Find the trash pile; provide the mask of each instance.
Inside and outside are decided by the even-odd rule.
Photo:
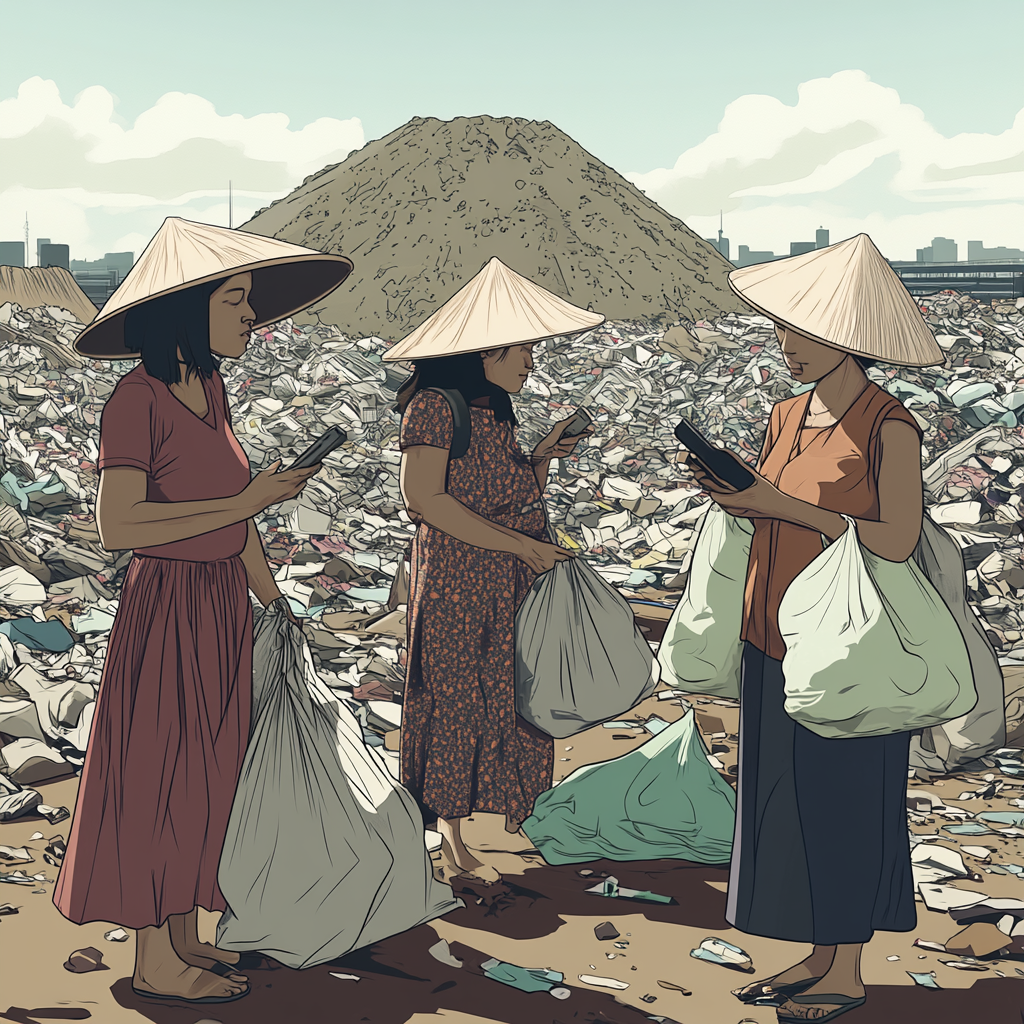
[[[405,656],[408,549],[413,533],[399,490],[398,418],[393,393],[410,368],[381,362],[388,345],[379,338],[348,339],[335,327],[285,321],[255,333],[244,358],[222,363],[236,434],[255,471],[298,454],[332,424],[350,435],[300,496],[257,518],[279,586],[305,627],[323,681],[352,700],[367,740],[396,774]],[[39,807],[31,786],[80,768],[106,645],[130,552],[102,549],[94,520],[100,414],[116,382],[134,364],[86,360],[69,347],[82,326],[69,312],[50,306],[26,310],[10,302],[0,306],[0,681],[0,821]],[[558,421],[583,404],[595,419],[596,434],[569,460],[553,465],[546,497],[559,543],[587,555],[589,565],[630,600],[650,641],[656,642],[686,579],[693,539],[709,500],[683,474],[672,429],[682,415],[753,462],[759,452],[768,412],[776,401],[804,391],[786,372],[769,319],[730,313],[713,323],[683,321],[664,331],[634,320],[609,323],[578,337],[538,345],[534,371],[515,403],[520,443],[527,452]],[[1024,467],[1024,300],[987,306],[961,294],[943,293],[920,300],[949,364],[931,369],[871,368],[868,376],[904,401],[924,430],[926,506],[964,548],[970,595],[1005,666],[1024,665],[1024,574],[1019,526]],[[1023,691],[1012,699],[1010,730],[1024,721]]]

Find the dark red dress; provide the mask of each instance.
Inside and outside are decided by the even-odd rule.
[[[111,633],[67,852],[53,898],[62,915],[75,922],[105,921],[135,929],[162,924],[169,915],[185,914],[198,905],[217,912],[226,908],[216,880],[221,850],[249,732],[252,679],[252,615],[246,571],[240,557],[248,536],[246,521],[183,541],[137,551],[128,568]],[[219,374],[204,382],[209,412],[202,420],[139,365],[121,379],[102,410],[99,470],[131,466],[148,474],[147,501],[170,502],[213,499],[238,494],[251,480],[248,461],[231,430],[224,384]]]
[[[515,829],[531,812],[535,798],[552,786],[553,740],[516,716],[514,688],[514,617],[536,576],[516,555],[474,547],[426,524],[420,524],[413,544],[408,612],[409,640],[401,742],[402,781],[423,806],[427,819],[464,817],[476,811],[504,814]],[[451,463],[448,493],[477,514],[501,526],[546,540],[545,521],[534,471],[514,439],[510,422],[497,422],[491,409],[470,406],[472,429],[467,455]],[[453,429],[451,410],[443,395],[424,390],[416,394],[403,415],[400,440],[402,449],[420,445],[450,448]]]

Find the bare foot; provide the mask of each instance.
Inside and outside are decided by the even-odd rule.
[[[820,954],[814,953],[803,961],[770,978],[750,984],[740,989],[732,990],[732,994],[744,1002],[773,995],[775,991],[774,986],[786,986],[824,976],[832,965],[833,955],[831,951]]]
[[[442,835],[442,847],[444,854],[455,868],[460,876],[489,884],[500,881],[502,876],[497,870],[481,861],[472,855],[463,844],[459,856],[446,838]]]
[[[133,987],[139,992],[191,1000],[210,998],[225,998],[246,993],[248,989],[247,985],[189,965],[178,966],[171,963],[143,976],[137,967],[133,979]]]
[[[179,952],[178,955],[182,961],[189,965],[208,972],[212,971],[219,965],[222,969],[227,966],[224,962],[216,958],[199,956],[189,953],[183,953]],[[227,980],[246,985],[249,980],[247,976],[236,971],[231,971],[225,974],[220,971],[216,971],[218,976],[222,976]]]

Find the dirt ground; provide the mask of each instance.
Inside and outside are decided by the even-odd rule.
[[[497,816],[476,814],[467,828],[469,846],[488,853],[516,897],[500,910],[463,893],[467,908],[326,965],[299,972],[278,966],[248,971],[252,992],[237,1003],[204,1006],[142,999],[131,991],[135,935],[120,943],[103,939],[114,924],[73,925],[62,918],[51,902],[56,869],[43,861],[45,843],[56,835],[68,836],[69,821],[53,827],[35,816],[0,825],[0,844],[27,847],[35,859],[25,872],[47,874],[40,886],[0,885],[0,900],[21,908],[17,915],[0,917],[0,1021],[37,1022],[90,1019],[107,1024],[312,1024],[367,1021],[376,1024],[482,1024],[487,1021],[508,1024],[634,1024],[662,1018],[682,1024],[773,1024],[774,1008],[742,1006],[729,991],[804,958],[811,947],[742,934],[724,922],[728,870],[673,860],[548,867],[520,836],[507,836]],[[943,943],[958,929],[947,914],[931,912],[918,902],[918,928],[910,933],[879,933],[864,950],[863,971],[868,1004],[843,1016],[844,1023],[1023,1024],[1024,961],[999,960],[982,973],[952,970],[937,961],[951,958],[913,946],[914,938]],[[598,728],[556,744],[556,778],[562,778],[580,766],[617,757],[645,741],[646,733],[623,740],[624,731]],[[561,971],[572,995],[562,1002],[545,993],[523,993],[485,978],[479,965],[491,956],[521,966]],[[584,892],[595,880],[578,875],[580,870],[614,874],[623,885],[673,896],[674,905],[614,901]],[[690,958],[688,952],[712,935],[744,948],[754,960],[752,976]],[[710,747],[712,732],[737,733],[737,709],[693,701]],[[1021,897],[1024,883],[1013,875],[981,874],[981,880],[959,883],[995,896]],[[69,973],[62,965],[72,951],[90,945],[102,950],[106,969],[86,974]],[[77,779],[40,786],[45,804],[74,807]],[[683,706],[651,698],[624,718],[658,715],[671,722],[684,714]],[[912,788],[930,790],[949,802],[973,784],[965,778],[947,778],[929,785],[914,781]],[[609,920],[630,944],[624,951],[595,938],[594,926]],[[1000,849],[992,858],[1020,860],[1015,840],[986,835],[979,842]],[[614,993],[579,982],[579,974],[607,976],[628,983],[628,989]],[[446,939],[462,967],[443,966],[426,952],[440,938]],[[840,844],[855,834],[856,824],[834,807],[835,841]],[[942,992],[917,987],[905,972],[935,970]],[[659,986],[661,980],[691,989],[689,997]],[[719,755],[727,767],[735,763],[735,742],[728,741],[730,751]],[[216,918],[204,913],[202,925],[211,941]],[[336,979],[331,972],[359,975],[358,981]],[[973,811],[986,809],[981,800],[963,803]],[[943,821],[914,828],[932,834]]]

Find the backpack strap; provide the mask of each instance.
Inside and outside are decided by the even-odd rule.
[[[432,388],[428,390],[435,391],[443,395],[449,403],[453,418],[453,435],[449,458],[458,459],[464,456],[468,450],[471,434],[471,420],[468,406],[461,392],[455,389]]]

